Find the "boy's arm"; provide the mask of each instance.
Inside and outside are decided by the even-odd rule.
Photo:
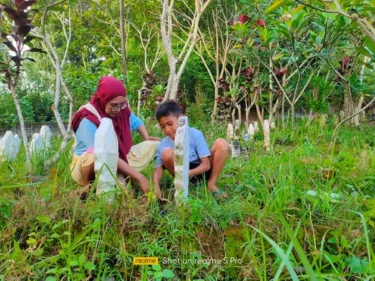
[[[191,177],[204,173],[209,170],[211,169],[211,165],[209,157],[202,157],[204,158],[200,158],[200,165],[193,169],[189,170],[189,177]]]
[[[159,166],[154,169],[153,178],[154,192],[157,198],[161,198],[160,183],[163,171],[163,166]]]

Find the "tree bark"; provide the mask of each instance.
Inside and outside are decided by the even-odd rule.
[[[125,20],[125,5],[124,0],[120,0],[120,18],[121,38],[121,49],[122,69],[122,73],[125,77],[127,73],[126,54],[126,39]]]
[[[12,81],[10,81],[9,86],[16,108],[18,117],[20,124],[22,137],[26,155],[26,165],[29,172],[31,168],[31,156],[30,152],[28,148],[28,140],[25,125],[22,111],[20,105],[20,103],[15,90],[15,86]]]
[[[191,27],[182,50],[176,58],[173,53],[172,48],[173,26],[172,17],[173,19],[174,0],[168,1],[170,0],[162,0],[161,30],[162,41],[167,55],[170,72],[167,87],[164,98],[164,101],[168,99],[176,100],[179,83],[187,62],[195,46],[197,39],[199,23],[202,14],[212,0],[208,0],[202,5],[200,1],[195,1],[195,9],[194,16],[191,23]],[[178,67],[177,65],[181,60],[181,63]]]

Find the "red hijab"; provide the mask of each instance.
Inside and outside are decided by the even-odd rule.
[[[132,143],[129,120],[130,116],[130,108],[127,106],[114,118],[109,117],[105,112],[105,107],[108,102],[117,97],[120,96],[126,97],[126,89],[121,81],[111,76],[104,76],[99,82],[96,93],[91,97],[90,104],[94,106],[102,118],[103,117],[111,118],[118,138],[119,148],[119,157],[127,162],[126,156],[130,150]],[[93,122],[96,126],[100,126],[100,122],[96,116],[87,109],[83,108],[76,112],[72,121],[72,127],[75,133],[82,119],[85,118]]]

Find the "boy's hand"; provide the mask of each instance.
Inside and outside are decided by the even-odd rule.
[[[157,137],[150,136],[150,138],[149,136],[147,140],[156,141],[160,141],[161,139]]]

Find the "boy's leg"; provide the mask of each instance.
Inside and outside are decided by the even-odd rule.
[[[165,148],[161,154],[162,158],[162,161],[164,166],[169,172],[173,177],[174,175],[174,149],[172,148]]]
[[[211,153],[210,159],[211,163],[211,174],[209,179],[208,180],[207,185],[208,189],[212,192],[217,191],[219,191],[219,189],[216,185],[217,180],[222,169],[224,165],[229,151],[229,147],[228,142],[224,139],[219,138],[215,141],[210,151]]]

